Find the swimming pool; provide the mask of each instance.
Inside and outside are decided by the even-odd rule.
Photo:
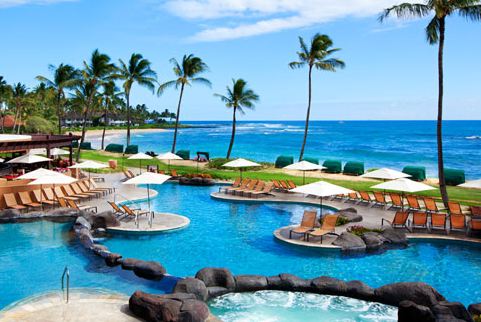
[[[164,265],[169,273],[176,276],[191,276],[204,267],[227,267],[237,274],[251,274],[274,275],[285,271],[306,278],[326,275],[346,280],[359,279],[374,287],[398,281],[424,281],[435,287],[451,301],[459,301],[467,305],[474,302],[481,302],[481,251],[479,247],[462,243],[426,242],[414,242],[406,249],[397,249],[374,255],[345,256],[339,253],[298,248],[276,241],[272,233],[276,228],[299,222],[305,209],[310,206],[290,204],[263,204],[222,202],[210,199],[210,192],[217,191],[218,187],[194,187],[165,184],[154,188],[160,193],[151,203],[155,210],[183,214],[191,219],[191,223],[186,229],[158,235],[142,236],[116,235],[102,242],[113,252],[118,252],[127,257],[158,261]],[[68,233],[71,223],[33,222],[34,223],[0,225],[2,240],[0,244],[0,287],[3,291],[0,300],[0,307],[35,293],[60,288],[60,277],[65,264],[70,268],[73,287],[88,287],[109,288],[129,295],[137,289],[154,293],[169,292],[174,282],[171,277],[159,282],[151,282],[135,277],[131,272],[105,266],[102,260],[83,251],[76,242],[72,242]]]

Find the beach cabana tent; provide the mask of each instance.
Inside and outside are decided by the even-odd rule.
[[[295,170],[302,171],[303,173],[303,184],[305,184],[305,172],[308,171],[312,171],[326,169],[323,166],[306,161],[301,161],[284,167],[284,169],[289,170]]]
[[[140,152],[128,157],[128,159],[133,160],[139,160],[139,170],[141,174],[142,172],[142,160],[150,160],[154,158],[144,153]]]
[[[170,161],[173,160],[183,160],[183,158],[175,154],[170,152],[166,152],[166,153],[161,154],[156,157],[159,160],[164,161],[168,161],[168,169],[170,172]]]
[[[481,179],[477,179],[479,180],[469,181],[468,182],[458,185],[458,187],[469,188],[477,189],[481,189]]]
[[[404,199],[404,193],[413,193],[423,191],[432,190],[436,190],[436,188],[426,184],[419,182],[414,181],[407,178],[402,178],[394,180],[385,182],[371,187],[371,188],[376,189],[390,190],[394,191],[398,191],[402,193],[402,199]],[[403,207],[402,205],[402,210],[404,210]]]
[[[10,160],[6,162],[8,163],[27,164],[31,164],[43,162],[48,162],[52,160],[50,159],[42,156],[27,154],[24,155]]]
[[[313,183],[294,188],[289,191],[293,192],[308,195],[312,195],[320,197],[320,204],[321,208],[320,213],[322,217],[322,210],[323,198],[326,197],[338,195],[346,195],[355,191],[345,188],[341,186],[335,185],[325,181],[318,181]]]
[[[223,167],[236,168],[238,168],[240,172],[240,177],[242,180],[242,172],[243,168],[252,167],[257,167],[261,166],[260,164],[241,158],[234,160],[224,164]]]
[[[150,204],[150,185],[154,184],[158,184],[158,185],[162,184],[166,181],[171,178],[170,176],[156,173],[146,172],[140,175],[123,182],[123,184],[132,185],[144,184],[147,185],[147,190],[148,208],[150,216],[149,223],[150,227],[152,227],[152,214]],[[137,224],[138,226],[138,221],[136,217]]]
[[[395,170],[387,168],[383,168],[368,172],[360,176],[360,177],[365,178],[371,178],[385,180],[395,180],[401,178],[406,178],[411,177],[411,175]]]

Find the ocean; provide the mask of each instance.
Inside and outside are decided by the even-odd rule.
[[[326,159],[338,159],[344,161],[364,161],[366,169],[385,167],[400,169],[407,165],[426,166],[428,176],[437,177],[436,121],[311,121],[305,156],[318,158],[321,162]],[[241,157],[259,161],[274,162],[278,155],[291,155],[297,160],[302,142],[304,126],[304,121],[247,121],[238,123],[236,137],[232,157]],[[444,135],[445,167],[465,170],[467,179],[481,179],[481,121],[444,121]],[[231,123],[227,121],[184,121],[183,123],[198,126],[200,128],[181,129],[178,136],[177,150],[190,150],[192,156],[198,151],[210,152],[211,157],[225,157],[231,134]],[[133,134],[132,144],[138,144],[140,152],[153,151],[157,153],[169,151],[171,147],[173,131]],[[108,136],[108,143],[125,143],[125,134]],[[89,138],[95,148],[100,147],[100,138]]]

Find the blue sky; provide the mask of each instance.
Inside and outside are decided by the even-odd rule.
[[[336,73],[318,72],[314,73],[312,119],[323,120],[434,119],[436,115],[437,77],[437,48],[426,43],[424,34],[425,20],[403,22],[391,21],[381,25],[376,19],[380,10],[398,2],[394,0],[308,0],[302,1],[276,0],[53,0],[0,0],[0,28],[1,32],[0,73],[10,82],[22,82],[31,87],[36,86],[35,75],[49,75],[48,64],[68,63],[79,67],[95,48],[107,53],[116,61],[120,58],[126,60],[134,52],[139,52],[152,62],[161,82],[172,79],[173,75],[169,59],[191,53],[201,57],[211,68],[205,76],[214,83],[211,89],[197,86],[187,89],[181,117],[185,120],[230,120],[231,114],[212,93],[223,93],[232,78],[244,78],[261,97],[255,111],[248,111],[242,120],[304,120],[307,97],[307,69],[292,70],[286,65],[297,57],[298,35],[309,39],[317,32],[328,34],[341,50],[337,56],[346,62],[346,68]],[[446,86],[445,119],[481,119],[480,61],[481,47],[481,23],[473,23],[454,17],[448,20],[445,60]],[[143,88],[133,87],[132,104],[145,103],[152,109],[175,109],[178,93],[172,89],[159,99]]]

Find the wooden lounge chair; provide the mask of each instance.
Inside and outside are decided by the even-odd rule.
[[[92,194],[97,197],[99,197],[108,193],[108,189],[89,189],[87,183],[86,185],[85,181],[80,181],[76,183],[73,183],[77,185],[81,192],[85,193]]]
[[[97,193],[93,192],[83,191],[78,184],[79,183],[72,183],[70,186],[74,193],[78,195],[83,195],[87,196],[91,198],[92,197],[97,197],[98,195]]]
[[[91,180],[86,182],[88,189],[90,190],[105,191],[109,193],[115,192],[115,187],[99,187],[96,183],[95,181]]]
[[[470,235],[474,232],[481,232],[481,218],[479,217],[475,217],[477,218],[471,218],[468,228],[468,235]]]
[[[290,189],[293,189],[297,187],[295,183],[291,180],[287,180],[287,183]]]
[[[126,205],[122,204],[121,206],[124,210],[128,218],[129,217],[135,219],[139,216],[149,214],[149,211],[145,211],[140,209],[135,209],[131,208]]]
[[[409,231],[410,231],[408,227],[409,226],[409,222],[408,218],[409,216],[409,212],[403,211],[397,211],[392,221],[382,218],[381,224],[383,227],[384,223],[384,222],[388,222],[393,228],[404,228]]]
[[[278,180],[272,180],[274,187],[276,190],[281,191],[283,190]]]
[[[51,200],[58,203],[58,201],[56,196],[52,188],[45,188],[43,189],[44,195],[45,195],[47,200]]]
[[[442,213],[432,213],[431,216],[430,230],[436,229],[440,229],[447,233],[446,216],[446,214]]]
[[[289,239],[293,238],[292,237],[292,234],[302,234],[304,239],[305,239],[305,234],[310,231],[314,229],[316,224],[317,218],[317,211],[311,211],[305,210],[300,225],[294,228],[289,231]]]
[[[43,204],[52,206],[52,207],[58,203],[54,200],[48,200],[48,198],[44,196],[42,191],[40,190],[34,190],[32,191],[36,202]]]
[[[230,193],[234,194],[234,191],[241,189],[245,189],[251,180],[249,179],[243,179],[241,183],[238,187],[234,187],[228,188],[226,189],[226,193]]]
[[[58,198],[59,206],[62,208],[70,208],[68,204],[66,199],[64,198]]]
[[[423,197],[423,199],[425,207],[426,212],[431,212],[429,213],[435,212],[433,213],[438,213],[440,210],[437,205],[436,201],[432,198],[427,197]]]
[[[322,226],[319,228],[313,230],[306,233],[307,240],[308,242],[310,237],[321,237],[321,245],[323,240],[323,236],[330,234],[336,235],[335,230],[336,225],[339,215],[332,214],[330,215],[326,215],[323,217]]]
[[[90,199],[91,197],[87,195],[83,194],[76,194],[69,185],[63,185],[62,188],[64,192],[67,197],[74,197],[80,199]]]
[[[67,200],[67,203],[70,208],[78,210],[87,211],[92,211],[95,213],[97,213],[97,206],[86,206],[88,205],[81,206],[77,205],[77,204],[75,201],[71,200]]]
[[[245,188],[233,189],[232,191],[233,195],[241,195],[245,192],[251,191],[255,189],[256,186],[259,181],[260,180],[254,179],[249,182]]]
[[[456,202],[448,202],[448,206],[449,214],[453,215],[463,215],[462,209],[460,204]]]
[[[360,202],[363,203],[367,203],[365,204],[369,205],[374,201],[369,193],[365,191],[359,191],[359,194],[361,198]]]
[[[235,188],[239,187],[241,183],[241,179],[240,178],[236,178],[233,184],[231,185],[233,186],[227,187],[221,187],[219,188],[219,192],[225,191],[230,188]]]
[[[125,174],[125,179],[123,180],[127,180],[130,179],[134,177],[133,173],[129,170],[123,170],[124,176]]]
[[[255,191],[250,193],[251,197],[253,197],[255,196],[256,198],[262,195],[269,195],[271,192],[273,188],[273,183],[271,182],[265,184],[263,189],[260,191]]]
[[[5,193],[4,196],[5,203],[7,208],[11,209],[22,210],[26,209],[27,207],[23,205],[18,204],[15,195],[12,193]]]
[[[349,193],[347,197],[346,202],[353,202],[357,204],[359,201],[360,200],[358,196],[357,192],[351,192],[353,193]]]
[[[413,195],[407,195],[406,198],[408,202],[408,210],[421,210],[421,207],[418,201],[418,200],[417,196]]]
[[[170,172],[170,175],[175,178],[179,177],[179,176],[176,170],[174,169],[173,168]],[[239,180],[240,182],[240,177]]]
[[[422,212],[418,211],[413,213],[413,219],[412,224],[411,226],[412,230],[417,229],[428,229],[428,223],[427,218],[428,220],[428,215],[426,212]]]
[[[122,217],[126,215],[125,211],[116,204],[114,202],[108,201],[107,201],[112,208],[113,209],[113,213],[117,218]]]
[[[374,191],[376,192],[373,192],[374,196],[374,205],[372,206],[376,206],[385,207],[387,204],[385,197],[383,193],[378,191]]]
[[[61,187],[56,187],[52,190],[54,190],[55,195],[57,198],[57,199],[61,198],[70,199],[77,201],[80,199],[77,197],[66,196]]]
[[[279,182],[283,191],[288,192],[290,188],[289,187],[289,186],[286,181],[280,180]]]
[[[28,191],[23,191],[18,193],[19,196],[22,204],[28,207],[34,208],[38,208],[42,206],[42,204],[37,202],[33,202]]]
[[[472,206],[470,207],[471,215],[474,216],[481,216],[481,206]]]
[[[259,192],[263,190],[266,184],[265,183],[265,182],[260,180],[251,191],[247,189],[239,192],[243,195],[241,196],[248,196],[248,197],[252,196],[252,193]]]
[[[449,216],[450,220],[450,227],[449,231],[459,231],[466,232],[467,227],[466,224],[466,215],[452,214]]]
[[[397,193],[389,193],[392,205],[391,206],[389,209],[394,208],[403,208],[404,206],[404,202],[401,196]]]

